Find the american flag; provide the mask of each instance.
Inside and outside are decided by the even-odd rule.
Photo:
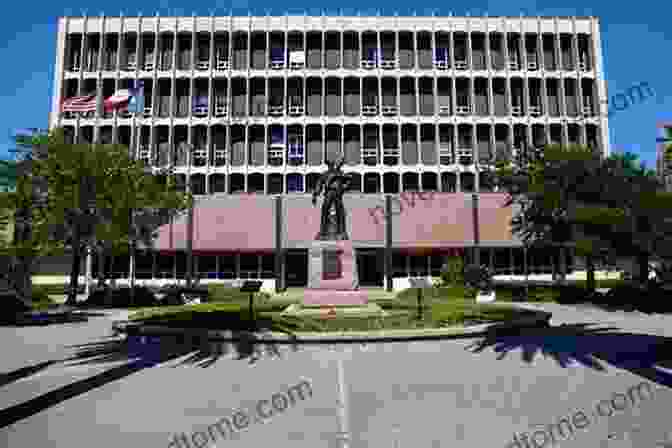
[[[96,95],[88,95],[86,96],[80,96],[76,97],[68,98],[63,101],[62,108],[62,112],[85,112],[96,111]]]

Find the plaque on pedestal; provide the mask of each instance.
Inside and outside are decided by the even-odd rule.
[[[335,280],[340,279],[343,275],[342,268],[341,255],[341,251],[337,250],[329,249],[323,249],[322,254],[322,259],[323,263],[322,270],[322,280]]]

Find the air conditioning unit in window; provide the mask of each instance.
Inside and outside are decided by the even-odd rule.
[[[303,69],[305,66],[305,53],[302,51],[292,51],[289,55],[290,69]]]
[[[219,105],[215,107],[215,111],[214,115],[217,117],[222,117],[226,116],[228,111],[226,105]]]
[[[439,106],[439,115],[450,115],[451,107],[449,106],[445,106],[445,105],[443,106]]]
[[[149,107],[145,107],[143,113],[143,117],[146,118],[151,118],[152,116],[152,108],[151,106]]]
[[[448,60],[434,60],[433,63],[434,67],[438,70],[447,70],[450,68],[450,64]]]
[[[539,106],[532,106],[532,104],[529,108],[530,115],[536,117],[541,115],[541,107]]]
[[[210,66],[209,61],[207,60],[202,60],[197,62],[197,70],[204,71],[209,70]]]
[[[533,71],[534,71],[538,70],[538,66],[537,61],[528,61],[527,65],[528,70]]]
[[[193,115],[197,117],[204,117],[208,115],[208,106],[204,105],[200,105],[198,106],[194,106],[193,111]]]
[[[362,115],[367,116],[373,116],[377,115],[378,111],[378,110],[377,106],[373,105],[366,105],[362,106]]]
[[[458,70],[466,70],[467,68],[467,61],[465,60],[456,60],[455,63],[455,68]]]
[[[516,116],[521,116],[522,114],[522,108],[519,106],[512,106],[511,109],[511,115]]]

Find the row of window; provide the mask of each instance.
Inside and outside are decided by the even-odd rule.
[[[403,164],[450,165],[455,163],[468,164],[490,164],[494,160],[515,158],[527,148],[540,148],[548,144],[586,144],[600,149],[601,136],[598,125],[569,123],[544,125],[474,124],[422,124],[344,125],[309,125],[231,126],[193,126],[190,131],[187,126],[174,126],[172,133],[169,126],[140,126],[135,138],[138,146],[137,156],[151,166],[166,166],[172,162],[183,167],[187,162],[184,144],[191,143],[193,150],[192,166],[233,166],[321,165],[325,159],[333,159],[342,154],[347,165],[392,165]],[[97,138],[100,143],[119,143],[131,147],[131,127],[100,126]],[[94,142],[94,126],[79,127],[77,142],[86,143]],[[75,127],[64,127],[68,142],[75,142]]]
[[[364,33],[348,32],[327,32],[303,32],[253,32],[250,38],[245,32],[236,32],[231,39],[228,33],[162,33],[157,36],[153,33],[101,34],[68,34],[66,45],[66,71],[127,71],[181,70],[205,70],[326,69],[402,69],[510,70],[591,71],[595,65],[592,38],[585,34],[526,34],[508,33],[505,37],[502,33],[417,32],[414,39],[413,33],[403,31],[399,32]]]
[[[275,258],[274,254],[233,253],[229,254],[193,255],[195,278],[214,280],[247,279],[255,278],[268,279],[275,277]],[[525,256],[521,248],[481,248],[479,256],[480,262],[489,266],[497,275],[523,275],[525,263],[530,274],[552,273],[553,266],[557,261],[557,254],[545,248],[529,248]],[[187,254],[182,250],[172,254],[158,254],[154,252],[144,251],[137,254],[135,261],[137,279],[185,279]],[[392,254],[392,277],[439,276],[447,256],[454,256],[455,250],[433,250],[427,255],[414,255],[395,250]],[[128,256],[116,255],[107,258],[104,270],[107,278],[128,278],[130,265]],[[570,250],[566,251],[567,273],[583,268]],[[470,263],[474,257],[472,249],[462,250],[465,264]],[[98,260],[94,256],[92,272],[95,279],[98,274]],[[291,256],[307,256],[306,250],[291,250]],[[367,250],[367,254],[382,257],[382,249]]]
[[[468,192],[490,192],[497,191],[490,171],[483,170],[479,171],[458,173],[446,171],[440,173],[432,172],[406,172],[402,174],[395,172],[380,173],[370,172],[362,174],[358,173],[350,173],[353,179],[349,192],[353,193],[376,194],[386,193],[395,194],[408,191],[445,192],[449,193]],[[305,175],[298,173],[283,174],[279,173],[251,173],[246,175],[241,173],[215,173],[208,175],[199,173],[189,175],[191,190],[195,195],[203,195],[220,193],[235,194],[266,194],[273,195],[291,193],[308,193],[314,190],[321,173],[309,173]],[[185,188],[188,175],[178,172],[177,177],[178,184]]]
[[[594,117],[599,111],[599,102],[595,79],[560,79],[480,78],[469,79],[461,78],[424,78],[402,78],[398,81],[394,78],[327,78],[324,83],[318,78],[288,79],[286,85],[283,79],[235,78],[229,80],[175,80],[174,84],[167,80],[144,80],[144,118],[172,116],[179,117],[213,117],[217,118],[255,116],[259,117],[310,116],[431,116],[435,115],[484,116],[579,116]],[[104,80],[99,84],[94,80],[85,80],[81,85],[75,80],[65,80],[63,96],[68,98],[82,94],[98,94],[100,102],[114,93],[116,85],[120,89],[129,89],[132,80]],[[114,112],[106,112],[101,117],[112,118]],[[64,118],[75,118],[74,113],[65,113]],[[121,111],[122,116],[129,116],[127,112]]]

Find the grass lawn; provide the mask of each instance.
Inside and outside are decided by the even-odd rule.
[[[300,297],[297,292],[280,298],[255,301],[256,320],[250,323],[247,297],[232,297],[229,301],[220,300],[210,303],[195,305],[141,309],[132,315],[131,320],[140,321],[149,324],[188,328],[231,330],[261,329],[286,332],[365,331],[369,330],[437,328],[470,324],[507,321],[515,317],[533,313],[495,304],[476,304],[473,299],[465,299],[463,287],[430,289],[424,290],[423,317],[418,319],[417,298],[417,291],[408,290],[400,292],[396,297],[384,293],[370,299],[378,304],[389,314],[384,317],[339,316],[329,319],[323,319],[316,317],[296,317],[282,316],[281,312],[291,303],[296,303]]]

